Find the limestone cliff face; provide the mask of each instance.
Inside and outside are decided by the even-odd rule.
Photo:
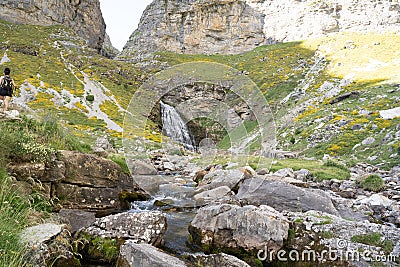
[[[400,32],[400,5],[398,1],[386,0],[287,0],[283,1],[271,0],[246,0],[252,7],[265,15],[263,30],[267,39],[280,42],[302,40],[312,37],[316,37],[334,32],[381,32],[385,31]]]
[[[87,40],[90,47],[101,50],[104,40],[106,26],[100,8],[100,4],[99,0],[0,0],[0,19],[16,23],[44,25],[51,25],[62,24],[71,28],[80,36]]]
[[[231,0],[156,0],[145,10],[140,23],[138,29],[133,33],[120,56],[120,58],[125,57],[129,57],[134,54],[145,54],[150,51],[165,50],[181,53],[219,53],[223,54],[238,53],[264,43],[263,24],[264,16],[252,8],[245,1]]]
[[[140,59],[149,55],[149,52],[164,50],[182,53],[218,53],[225,54],[245,52],[263,44],[300,40],[323,35],[333,32],[354,31],[361,32],[372,31],[376,32],[389,31],[400,32],[400,5],[397,1],[385,0],[250,0],[154,0],[152,4],[145,10],[138,28],[131,36],[123,51],[119,56],[120,59],[131,58]]]

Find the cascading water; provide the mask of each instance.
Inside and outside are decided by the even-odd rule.
[[[161,109],[161,114],[164,134],[169,137],[173,140],[182,143],[185,147],[190,149],[194,149],[194,143],[190,135],[190,133],[185,123],[179,114],[174,107],[168,105],[160,101]]]

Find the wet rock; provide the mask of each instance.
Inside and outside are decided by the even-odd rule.
[[[332,214],[337,214],[337,211],[333,205],[330,197],[324,191],[301,188],[288,184],[282,182],[270,181],[258,178],[246,179],[239,189],[237,197],[242,203],[252,205],[267,205],[279,210],[300,211],[317,210],[326,212]]]
[[[194,244],[199,246],[206,252],[229,250],[227,251],[245,251],[251,254],[266,246],[278,249],[282,247],[285,239],[287,239],[289,226],[288,221],[278,212],[272,208],[267,206],[262,206],[258,207],[252,206],[246,206],[242,207],[228,204],[208,206],[202,208],[197,212],[196,216],[189,226],[189,230]]]
[[[28,262],[34,266],[67,266],[76,267],[81,266],[80,261],[75,256],[72,250],[72,238],[69,230],[66,225],[60,225],[49,223],[26,228],[20,235],[21,242],[26,244],[29,250],[28,254],[26,255]]]
[[[136,267],[140,266],[147,267],[186,267],[187,265],[181,260],[170,255],[165,253],[149,244],[137,244],[132,241],[128,241],[121,246],[120,253],[117,264],[117,267]]]
[[[211,267],[251,267],[247,263],[231,255],[229,255],[224,253],[221,253],[217,254],[209,254],[211,255],[199,254],[191,255],[188,257],[190,261],[197,265]]]

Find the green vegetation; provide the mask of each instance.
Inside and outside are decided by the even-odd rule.
[[[3,216],[0,216],[0,266],[19,267],[29,265],[25,262],[24,255],[28,252],[25,246],[20,243],[19,236],[22,229],[35,222],[30,215],[35,214],[36,217],[39,214],[46,215],[42,212],[49,212],[50,205],[38,194],[33,194],[30,196],[22,196],[14,180],[7,176],[5,169],[0,169],[0,212]]]
[[[0,127],[0,134],[2,137],[2,141],[0,141],[0,160],[2,166],[12,161],[15,162],[24,161],[43,162],[49,160],[56,155],[56,151],[61,149],[76,150],[83,152],[87,152],[91,151],[91,147],[83,143],[66,129],[61,126],[52,118],[44,118],[40,121],[38,121],[24,117],[21,121],[9,122],[2,122],[2,127]]]
[[[360,186],[365,190],[377,192],[381,191],[384,187],[385,184],[383,179],[379,176],[377,175],[369,175],[368,177],[364,177],[360,182]]]
[[[287,168],[291,168],[295,171],[302,169],[307,169],[311,171],[313,177],[318,181],[336,179],[341,180],[345,180],[350,178],[350,171],[344,166],[338,163],[329,162],[323,163],[319,161],[306,160],[302,159],[285,159],[283,160],[278,160],[277,163],[272,165],[271,171],[274,172],[280,169]]]
[[[382,240],[382,235],[378,233],[374,232],[368,234],[356,235],[351,238],[351,241],[354,242],[360,243],[372,246],[381,247],[386,254],[390,254],[393,250],[394,246],[393,242],[390,240]]]
[[[113,154],[107,157],[116,163],[120,166],[123,172],[129,175],[130,175],[130,171],[128,165],[127,165],[125,157],[122,156],[117,154]]]

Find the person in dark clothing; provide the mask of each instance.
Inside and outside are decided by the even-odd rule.
[[[10,76],[10,74],[11,70],[9,68],[5,68],[4,72],[4,76],[0,76],[0,100],[3,100],[4,102],[3,112],[7,111],[8,109],[9,103],[13,94],[13,88],[17,87],[14,81]]]

